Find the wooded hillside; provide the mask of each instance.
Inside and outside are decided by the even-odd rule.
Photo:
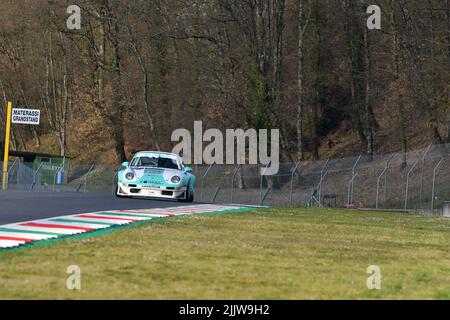
[[[73,1],[2,0],[0,14],[0,91],[2,100],[1,131],[3,137],[6,101],[13,101],[14,105],[41,108],[43,117],[40,127],[14,126],[12,136],[13,149],[50,152],[74,157],[76,161],[115,164],[125,159],[136,149],[158,149],[170,151],[174,144],[170,140],[172,131],[179,128],[191,129],[195,120],[203,120],[205,128],[280,128],[282,144],[282,160],[286,161],[410,150],[432,143],[450,143],[449,73],[450,69],[450,29],[449,0],[97,0],[78,0],[76,4],[81,7],[81,30],[68,30],[66,9]],[[366,25],[369,15],[365,11],[369,5],[381,6],[382,30],[369,30]]]

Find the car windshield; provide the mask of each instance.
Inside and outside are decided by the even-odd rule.
[[[134,158],[131,164],[132,167],[146,167],[157,168],[170,169],[174,169],[178,170],[179,166],[177,160],[172,158],[165,157],[147,156],[144,156],[140,157]]]

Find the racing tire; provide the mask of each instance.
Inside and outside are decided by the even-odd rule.
[[[127,198],[127,196],[119,195],[119,186],[120,185],[116,184],[115,194],[116,198]]]
[[[188,185],[187,190],[187,194],[186,199],[183,199],[179,201],[181,202],[192,203],[194,200],[194,194],[193,190],[190,185]]]

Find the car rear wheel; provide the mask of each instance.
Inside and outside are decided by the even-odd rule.
[[[193,188],[188,187],[190,188],[187,190],[189,190],[188,194],[187,201],[188,202],[192,203],[194,200],[194,193]]]

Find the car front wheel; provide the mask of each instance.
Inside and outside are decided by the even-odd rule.
[[[126,196],[120,195],[119,192],[119,186],[120,185],[116,184],[116,188],[115,195],[117,198],[126,198]]]
[[[187,202],[192,203],[194,200],[194,194],[193,189],[189,184],[186,190],[187,194],[186,197],[187,198],[179,201],[181,202]]]

